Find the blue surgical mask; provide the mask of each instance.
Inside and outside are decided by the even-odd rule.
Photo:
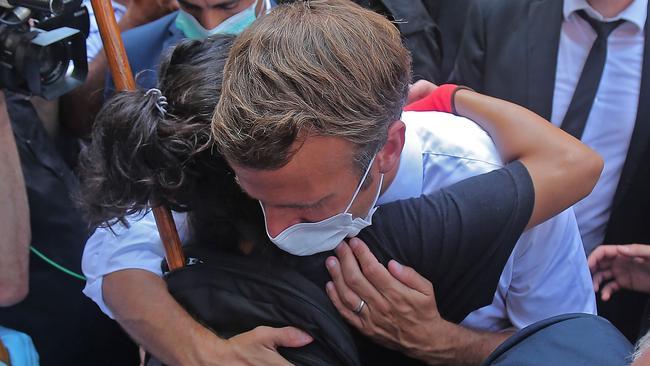
[[[374,160],[374,157],[360,182],[349,204],[343,212],[321,221],[313,223],[300,223],[290,226],[275,237],[271,237],[267,230],[267,234],[272,242],[281,249],[291,254],[299,256],[306,256],[322,252],[333,250],[343,239],[355,236],[364,228],[372,224],[372,217],[377,208],[375,205],[379,197],[383,181],[383,174],[381,175],[378,188],[373,202],[371,208],[365,218],[355,218],[348,212],[359,192],[369,172]],[[266,225],[266,217],[262,203],[260,202],[264,215]]]
[[[217,34],[221,34],[238,35],[255,21],[257,16],[255,12],[258,0],[256,0],[252,5],[240,12],[226,19],[221,23],[212,29],[207,29],[202,26],[195,17],[181,9],[176,18],[175,23],[176,27],[180,29],[187,38],[194,39],[203,39],[209,36]]]

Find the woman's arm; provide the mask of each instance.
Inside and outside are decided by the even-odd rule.
[[[598,154],[582,143],[534,113],[517,105],[468,90],[460,90],[455,95],[454,103],[457,113],[474,121],[487,131],[494,141],[504,161],[520,160],[529,171],[535,190],[535,203],[528,227],[534,226],[557,214],[589,194],[595,185],[603,168],[603,160]]]
[[[104,277],[103,294],[118,323],[140,344],[166,364],[177,365],[276,365],[289,366],[288,362],[277,353],[277,347],[301,347],[313,341],[307,334],[292,327],[274,328],[261,326],[226,340],[222,339],[191,317],[168,292],[166,283],[158,276],[145,270],[128,269],[111,273]]]

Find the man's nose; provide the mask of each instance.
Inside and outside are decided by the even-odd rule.
[[[220,12],[209,9],[207,10],[203,10],[198,16],[197,19],[201,25],[205,28],[209,30],[215,28],[229,17],[229,16]]]
[[[266,226],[268,233],[272,237],[277,237],[281,233],[288,228],[293,225],[302,222],[299,216],[288,213],[284,210],[279,210],[265,207]]]

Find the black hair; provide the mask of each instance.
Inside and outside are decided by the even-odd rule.
[[[226,162],[213,148],[210,125],[214,110],[220,96],[223,68],[233,40],[233,36],[216,36],[201,40],[184,40],[162,59],[159,71],[158,90],[143,90],[119,92],[106,102],[95,120],[90,145],[82,152],[80,169],[82,180],[79,202],[91,226],[109,227],[118,222],[127,225],[126,217],[146,212],[151,206],[163,205],[175,211],[188,212],[194,240],[226,241],[233,244],[241,238],[243,223],[260,223],[259,207],[242,192],[234,180],[234,175]],[[163,95],[167,105],[161,104]]]

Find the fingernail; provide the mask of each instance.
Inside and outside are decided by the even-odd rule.
[[[350,247],[354,249],[355,248],[359,246],[360,242],[360,240],[355,237],[349,240],[349,243]]]
[[[395,260],[391,260],[393,269],[394,271],[399,273],[400,272],[403,270],[403,266],[398,262]]]
[[[306,342],[304,343],[311,342],[313,339],[310,335],[306,333],[302,333],[302,335],[300,337],[300,342]]]
[[[332,281],[328,281],[326,284],[326,289],[331,291],[332,290],[334,289],[334,285]]]
[[[331,257],[326,260],[326,266],[330,269],[334,269],[332,268],[336,267],[336,259],[335,259]]]

